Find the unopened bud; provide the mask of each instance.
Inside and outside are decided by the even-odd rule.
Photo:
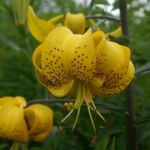
[[[29,0],[11,0],[12,4],[13,11],[15,22],[16,25],[19,26],[24,24],[27,16],[28,8],[29,4]]]

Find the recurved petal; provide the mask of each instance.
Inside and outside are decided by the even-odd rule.
[[[115,36],[119,36],[122,35],[122,29],[123,28],[119,27],[117,29],[111,32],[106,34],[106,39],[110,38],[109,37],[109,35]]]
[[[132,79],[135,73],[135,69],[131,61],[130,60],[130,51],[127,47],[121,46],[123,50],[124,54],[124,59],[115,67],[106,75],[104,77],[102,82],[100,82],[100,84],[96,81],[100,80],[100,78],[94,79],[91,83],[90,91],[91,90],[93,95],[95,95],[105,97],[109,97],[116,94],[121,92],[122,91],[128,86]]]
[[[42,43],[43,42],[50,31],[55,28],[55,25],[51,23],[38,18],[34,12],[33,8],[30,6],[29,5],[28,12],[27,21],[28,27],[32,35],[33,35],[35,39]]]
[[[85,21],[86,23],[84,14],[80,13],[76,14],[72,14],[68,12],[66,15],[65,22],[64,21],[64,26],[68,27],[74,34],[80,34],[84,33],[85,29]]]
[[[119,44],[112,42],[106,41],[106,38],[103,32],[99,31],[96,32],[92,34],[94,42],[95,48],[97,59],[97,74],[102,74],[102,75],[107,73],[113,68],[124,58],[124,54],[123,50]]]
[[[51,74],[47,73],[48,72],[47,68],[45,73],[40,67],[41,63],[41,58],[43,46],[43,44],[41,44],[34,52],[32,59],[33,59],[33,62],[35,69],[37,77],[40,83],[44,86],[54,95],[58,97],[62,97],[66,95],[70,89],[73,83],[73,79],[72,81],[64,70],[63,72],[63,69],[62,62],[58,63],[61,65],[57,67],[58,66],[54,63],[58,61],[57,60],[62,59],[61,52],[60,55],[58,55],[56,60],[55,60],[52,58],[47,62],[48,68],[49,69],[50,69]],[[62,78],[63,76],[64,74],[64,78]],[[61,74],[62,76],[62,77],[60,76]],[[48,52],[47,54],[49,54]],[[45,57],[47,57],[46,55]]]
[[[23,106],[23,105],[16,100],[16,101],[11,100],[13,101],[9,101],[5,103],[4,103],[3,107],[0,110],[0,137],[2,138],[6,138],[6,139],[18,141],[26,143],[28,142],[28,133],[26,124],[24,119]]]
[[[122,91],[129,85],[132,80],[133,76],[134,76],[135,70],[133,65],[131,61],[130,62],[128,68],[127,72],[126,70],[126,76],[125,74],[123,78],[122,76],[122,79],[117,81],[117,84],[115,84],[112,86],[105,85],[105,83],[108,84],[106,81],[103,86],[101,88],[101,92],[100,90],[99,96],[105,97],[109,97],[121,92]],[[109,82],[110,84],[110,81]]]
[[[48,23],[56,25],[64,16],[63,14],[56,16],[48,20]]]
[[[52,129],[53,123],[53,112],[49,107],[39,104],[35,104],[30,106],[24,110],[25,115],[25,119],[28,127],[29,133],[32,136],[33,140],[38,141],[36,142],[41,141],[47,137],[50,133]]]

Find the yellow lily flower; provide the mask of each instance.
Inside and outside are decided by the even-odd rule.
[[[25,146],[24,142],[25,143],[27,143],[29,139],[29,135],[31,135],[34,141],[40,141],[47,137],[50,133],[52,128],[53,122],[53,113],[51,109],[46,106],[39,104],[35,104],[25,108],[27,104],[25,99],[22,97],[18,96],[14,98],[12,97],[6,97],[0,98],[0,137],[5,139],[14,140],[14,145],[13,143],[12,149],[16,150],[15,147],[19,147],[17,149],[23,144],[24,148]]]
[[[72,133],[74,129],[79,116],[80,111],[80,107],[84,101],[87,105],[88,110],[95,134],[92,143],[95,141],[97,135],[97,131],[94,124],[90,109],[94,111],[108,124],[108,120],[103,117],[99,112],[96,107],[93,101],[92,97],[98,96],[105,97],[109,97],[119,93],[127,87],[131,81],[134,75],[135,71],[134,67],[130,59],[130,52],[129,48],[125,47],[113,42],[106,41],[106,36],[102,31],[98,31],[92,34],[91,29],[88,30],[85,34],[81,35],[77,34],[73,34],[68,28],[64,27],[58,27],[51,31],[46,38],[43,44],[36,48],[33,55],[33,62],[38,80],[44,86],[55,96],[60,97],[64,97],[75,98],[75,102],[73,106],[71,106],[71,110],[67,116],[58,124],[58,128],[61,133],[64,134],[64,132],[60,131],[59,126],[66,118],[70,116],[72,112],[76,109],[78,110],[76,119],[74,124],[71,130],[72,137],[76,138]],[[91,102],[92,106],[90,104]]]

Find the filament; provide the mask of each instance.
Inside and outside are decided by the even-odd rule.
[[[72,132],[73,131],[75,127],[79,117],[80,111],[81,108],[79,107],[78,109],[76,118],[72,128]]]
[[[88,97],[89,99],[92,103],[92,105],[97,113],[102,119],[104,121],[107,123],[106,119],[100,114],[95,105],[92,98],[91,99],[91,95],[89,91],[88,92]]]
[[[87,97],[85,93],[85,86],[83,86],[83,91],[84,91],[83,95],[84,93],[84,98],[87,105],[88,111],[90,117],[90,121],[91,120],[94,131],[96,134],[96,130],[94,122],[91,114],[90,107],[88,106],[90,106],[88,102],[87,101]]]
[[[62,134],[65,134],[65,132],[62,132],[60,128],[61,123],[62,123],[72,114],[74,110],[72,109],[62,121],[57,124],[58,131]]]

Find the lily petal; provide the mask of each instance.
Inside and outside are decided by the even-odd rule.
[[[0,98],[0,103],[2,107],[5,103],[13,101],[16,101],[13,97],[7,96],[5,97]]]
[[[64,26],[68,27],[74,34],[80,34],[84,33],[85,27],[85,21],[86,23],[84,14],[80,13],[76,14],[72,14],[68,12],[66,15],[65,22],[64,21]]]
[[[120,45],[117,44],[117,43],[106,41],[106,38],[103,32],[99,31],[96,32],[92,34],[95,46],[95,48],[97,59],[97,74],[101,75],[105,74],[111,70],[113,68],[123,59],[124,55],[124,53]]]
[[[59,80],[60,75],[54,74],[57,72],[52,73],[52,78],[54,78],[52,81],[50,77],[49,77],[50,75],[45,73],[40,67],[41,61],[41,55],[43,47],[43,44],[42,44],[34,51],[33,58],[32,57],[33,61],[33,62],[35,69],[37,77],[40,83],[47,88],[48,88],[48,89],[53,95],[58,97],[62,97],[66,95],[70,89],[73,83],[73,79],[72,81],[68,76],[67,78],[69,79],[67,80],[62,78]],[[62,59],[61,55],[56,59]],[[56,76],[57,78],[59,82],[57,82],[57,80],[54,80],[55,78]],[[64,70],[64,74],[67,76],[66,72]],[[62,70],[60,70],[61,74],[63,74]],[[62,69],[64,68],[60,65],[62,68],[60,69]],[[52,59],[51,59],[49,60],[54,60]],[[61,80],[61,84],[60,82]]]
[[[15,103],[16,101],[16,100],[21,104],[22,104],[24,108],[27,104],[26,101],[23,97],[19,96],[13,97],[7,96],[5,97],[0,98],[0,104],[3,105],[8,102],[14,101]]]
[[[35,39],[42,43],[43,42],[50,31],[55,28],[55,25],[51,23],[38,18],[34,12],[33,8],[30,6],[29,5],[28,12],[27,21],[28,27],[32,35],[33,35]]]
[[[28,142],[28,133],[26,124],[24,118],[23,105],[19,102],[16,100],[11,100],[13,101],[9,101],[3,104],[2,108],[0,110],[0,137],[5,138],[10,140],[14,140],[26,143]]]
[[[117,29],[111,32],[106,34],[106,39],[109,39],[109,35],[116,36],[122,35],[122,29],[123,28],[119,27]]]
[[[113,68],[112,68],[110,72],[105,75],[105,77],[102,82],[97,82],[102,78],[94,78],[94,79],[89,86],[92,94],[93,95],[105,97],[109,97],[121,92],[122,91],[128,86],[132,79],[135,73],[135,69],[131,61],[130,60],[130,51],[127,47],[123,46],[121,46],[122,49],[124,53],[124,57],[122,61],[121,61]]]
[[[65,16],[62,14],[57,16],[56,16],[48,20],[48,23],[56,25],[60,20],[61,19]]]
[[[92,37],[92,32],[90,28],[85,34],[81,35],[74,35],[67,44],[66,60],[67,60],[66,66],[68,66],[65,68],[68,68],[70,75],[79,80],[85,84],[89,83],[93,77],[96,71],[96,58],[95,54],[94,45]]]
[[[29,133],[32,137],[34,141],[40,141],[46,138],[50,133],[52,129],[53,123],[53,112],[49,107],[39,104],[35,104],[30,106],[24,110],[25,115],[25,119],[27,123],[28,127]]]

